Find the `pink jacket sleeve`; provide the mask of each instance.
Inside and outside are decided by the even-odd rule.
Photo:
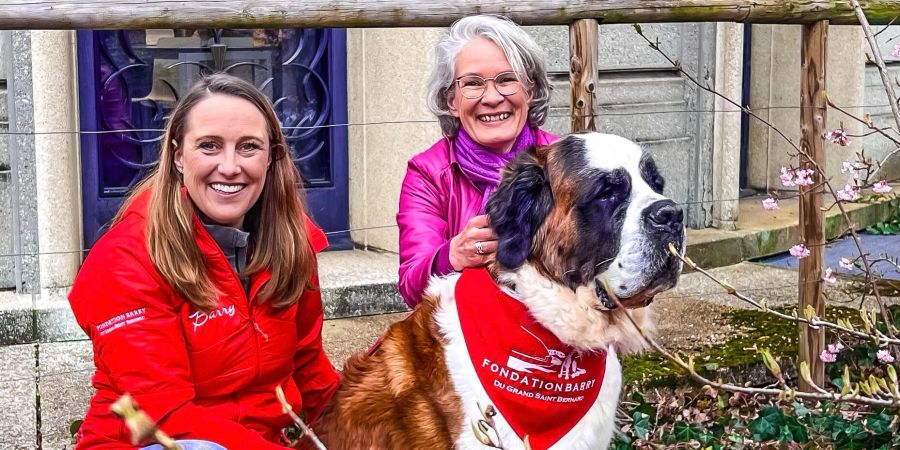
[[[419,302],[433,272],[435,261],[441,251],[446,254],[449,247],[449,228],[446,209],[441,200],[441,194],[432,177],[416,164],[414,159],[408,163],[407,173],[402,185],[397,220],[399,231],[400,268],[399,273],[399,290],[406,303],[411,307],[415,307]],[[437,274],[445,274],[452,271],[452,266],[448,269],[442,261],[437,268]]]

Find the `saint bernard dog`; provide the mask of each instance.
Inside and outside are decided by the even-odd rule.
[[[612,438],[622,379],[617,353],[643,351],[645,343],[626,313],[647,331],[653,330],[648,307],[655,295],[676,285],[683,264],[667,250],[670,243],[683,253],[685,235],[682,210],[663,194],[664,183],[650,154],[626,138],[598,133],[573,134],[552,145],[525,150],[505,169],[500,185],[487,204],[490,223],[498,237],[498,251],[485,267],[434,279],[420,304],[406,319],[391,326],[375,349],[351,358],[345,365],[341,386],[313,428],[329,449],[593,449],[606,449]]]

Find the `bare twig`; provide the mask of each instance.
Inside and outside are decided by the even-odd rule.
[[[886,133],[886,130],[892,130],[892,128],[885,128],[883,129],[878,127],[869,119],[861,118],[843,109],[834,103],[826,93],[826,102],[830,108],[831,107],[837,110],[847,116],[867,126],[873,133],[877,133],[890,140],[896,145],[900,147],[900,140]]]
[[[771,123],[758,115],[748,107],[740,104],[713,89],[708,86],[701,83],[692,75],[685,71],[681,63],[673,59],[661,49],[658,43],[651,40],[643,33],[641,27],[635,26],[636,32],[648,43],[650,47],[661,55],[682,75],[699,88],[716,96],[724,100],[767,126],[779,135],[796,150],[800,153],[800,147],[783,133],[783,132]]]
[[[282,411],[290,417],[293,421],[301,430],[301,437],[306,436],[312,441],[318,450],[327,450],[324,445],[310,427],[293,411],[291,406],[287,401],[281,386],[276,386],[275,392],[278,400],[282,407]]]
[[[871,29],[871,27],[858,0],[851,0],[851,4],[854,8],[858,19],[861,25],[873,54],[874,59],[879,71],[897,127],[898,132],[900,132],[900,109],[896,103],[897,97],[894,92],[886,67],[879,48]]]
[[[158,429],[157,425],[147,414],[140,410],[130,395],[126,393],[110,406],[110,411],[115,415],[123,419],[131,435],[131,441],[132,445],[137,445],[144,441],[153,439],[160,444],[167,450],[183,450],[181,446],[165,433]]]

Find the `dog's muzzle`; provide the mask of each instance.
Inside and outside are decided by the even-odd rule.
[[[645,296],[639,295],[626,300],[619,299],[613,294],[609,293],[601,281],[595,278],[595,292],[601,305],[608,310],[614,310],[618,308],[620,304],[627,309],[633,309],[642,308],[648,306],[653,303],[654,297],[652,296]]]

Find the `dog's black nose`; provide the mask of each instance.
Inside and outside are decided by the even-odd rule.
[[[660,231],[671,232],[676,232],[682,229],[684,216],[683,210],[675,203],[671,200],[666,199],[655,202],[648,207],[645,211],[647,222],[651,227]]]

